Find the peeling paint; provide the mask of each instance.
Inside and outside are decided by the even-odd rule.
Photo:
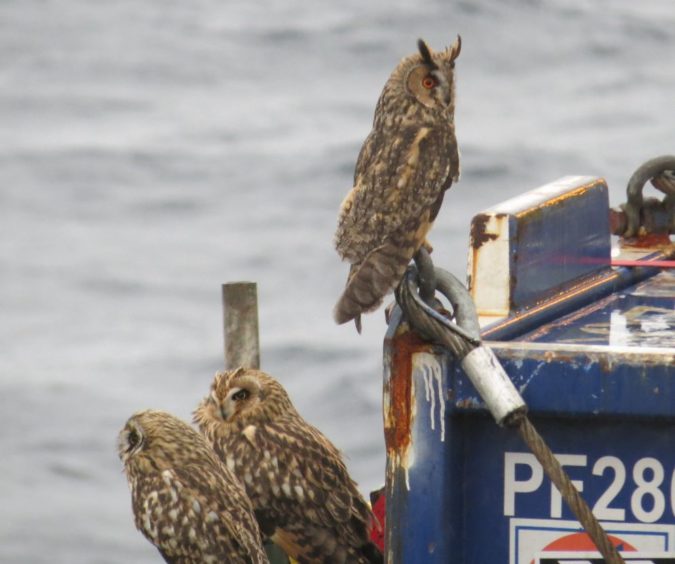
[[[456,407],[462,409],[475,409],[479,408],[483,406],[482,400],[477,397],[469,397],[458,401],[455,404]]]
[[[470,239],[470,243],[471,247],[474,251],[478,251],[486,242],[497,239],[498,235],[497,233],[487,233],[487,225],[491,217],[490,215],[482,213],[475,216],[474,217],[471,224]]]

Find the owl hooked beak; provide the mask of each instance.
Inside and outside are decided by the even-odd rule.
[[[224,404],[220,406],[220,415],[224,421],[228,421],[231,416],[232,416],[233,412],[233,410],[228,409],[228,406]]]
[[[230,418],[234,411],[233,407],[229,398],[226,398],[223,403],[220,402],[214,389],[210,395],[209,400],[214,406],[215,410],[220,418],[226,421]]]

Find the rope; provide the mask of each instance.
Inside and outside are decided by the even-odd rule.
[[[521,437],[543,467],[545,473],[556,487],[567,504],[587,533],[606,562],[610,564],[624,564],[624,560],[610,540],[606,532],[593,514],[591,510],[571,481],[569,477],[553,454],[544,440],[539,434],[525,413],[520,414],[507,424],[516,428]]]
[[[427,252],[422,250],[414,257],[418,268],[410,267],[396,291],[396,299],[411,327],[425,339],[438,343],[448,349],[458,362],[476,347],[481,346],[478,321],[473,301],[464,286],[451,274],[434,266]],[[511,413],[505,420],[505,426],[515,428],[542,466],[545,473],[556,487],[607,563],[612,564],[625,564],[623,559],[560,464],[528,418],[525,410],[521,409]],[[417,292],[418,280],[426,281],[426,285],[435,280],[436,287],[450,302],[455,322],[449,316],[439,312],[443,305],[433,298],[433,292],[428,287],[424,289],[426,304]],[[429,274],[429,268],[435,271]]]

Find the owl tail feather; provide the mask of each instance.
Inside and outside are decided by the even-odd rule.
[[[404,247],[388,242],[372,250],[361,263],[352,267],[346,286],[334,309],[334,318],[339,325],[354,319],[358,329],[360,329],[360,315],[376,309],[382,302],[384,296],[398,284],[403,275],[415,249],[408,249]]]

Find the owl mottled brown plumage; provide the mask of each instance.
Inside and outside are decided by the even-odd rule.
[[[221,462],[201,435],[184,422],[166,412],[147,410],[132,415],[120,433],[118,440],[118,454],[123,462],[131,492],[136,527],[157,547],[166,562],[177,564],[194,564],[227,562],[241,564],[266,564],[268,560],[262,547],[261,534],[253,513],[253,508],[242,486],[234,476]]]
[[[382,561],[382,554],[369,540],[369,530],[375,524],[372,513],[351,479],[336,447],[298,414],[281,384],[262,371],[241,368],[216,374],[210,393],[195,410],[194,420],[227,466],[241,479],[253,504],[262,532],[301,563],[344,563],[363,564]]]
[[[418,43],[419,52],[404,58],[392,73],[384,87],[376,107],[372,130],[363,144],[356,164],[353,187],[342,203],[335,238],[336,249],[341,257],[352,264],[345,290],[335,306],[334,317],[338,324],[354,319],[360,331],[360,314],[378,308],[384,296],[398,284],[409,262],[422,245],[442,204],[444,192],[460,177],[459,154],[454,125],[454,66],[461,49],[461,37],[445,51],[434,52],[420,39]]]

